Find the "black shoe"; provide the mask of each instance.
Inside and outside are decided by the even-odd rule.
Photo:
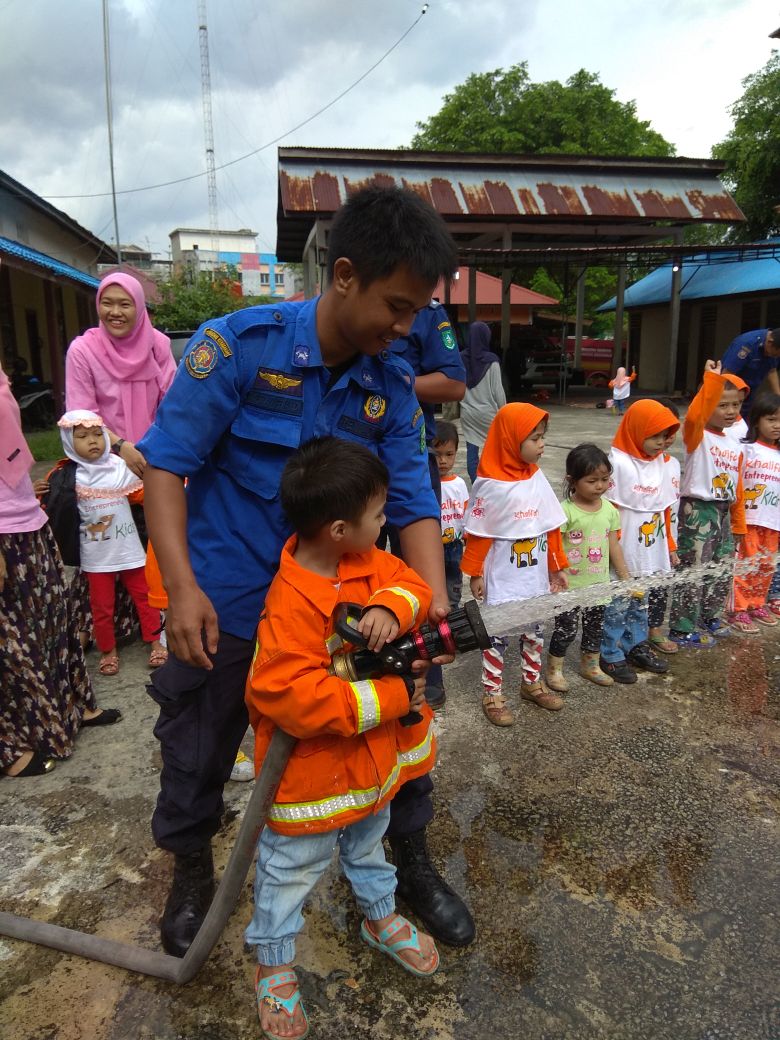
[[[616,683],[631,684],[637,682],[637,677],[636,673],[626,660],[614,662],[608,662],[601,656],[599,663],[601,670],[612,678]]]
[[[183,958],[199,930],[213,897],[215,887],[211,847],[207,847],[186,855],[176,855],[172,885],[161,921],[161,941],[166,953]]]
[[[631,649],[626,656],[631,665],[658,674],[665,674],[669,669],[668,663],[659,657],[652,648],[648,642],[642,642]]]
[[[397,872],[397,886],[396,895],[408,905],[424,924],[434,938],[448,945],[459,947],[468,946],[475,939],[475,927],[473,919],[464,902],[441,877],[429,858],[424,829],[400,838],[390,838],[389,842]]]
[[[425,698],[429,706],[435,710],[443,706],[446,700],[446,694],[444,688],[439,686],[430,685],[425,687]]]

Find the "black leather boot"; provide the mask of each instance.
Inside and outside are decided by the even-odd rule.
[[[397,886],[396,895],[409,906],[425,925],[434,938],[448,945],[460,947],[469,945],[475,939],[475,927],[473,919],[464,902],[442,878],[429,858],[424,829],[403,837],[390,837],[389,841],[397,874]]]
[[[175,855],[173,882],[161,920],[161,941],[166,952],[177,957],[183,957],[196,936],[210,905],[215,890],[213,862],[211,847],[207,847],[186,855]]]

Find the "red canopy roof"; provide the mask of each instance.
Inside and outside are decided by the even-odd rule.
[[[477,269],[476,282],[476,301],[478,305],[490,305],[501,306],[502,280]],[[510,288],[510,304],[529,307],[550,306],[560,301],[513,283]],[[450,293],[450,302],[454,305],[468,305],[468,268],[460,266],[458,278],[452,282]],[[445,288],[444,281],[440,280],[434,292],[434,297],[442,303],[445,298]]]

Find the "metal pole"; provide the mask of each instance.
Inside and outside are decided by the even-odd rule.
[[[476,320],[477,294],[476,290],[477,280],[477,270],[475,266],[469,266],[468,294],[468,318],[470,326]]]
[[[627,276],[627,272],[625,266],[621,265],[618,270],[618,280],[616,300],[614,336],[612,366],[613,371],[622,364],[623,316],[623,310],[625,289]]]
[[[106,102],[111,188],[117,259],[117,263],[121,266],[122,258],[118,220],[116,196],[113,147],[112,106],[110,59],[110,42],[108,0],[102,0],[104,56],[104,70]]]
[[[575,336],[574,353],[573,366],[575,370],[580,370],[582,366],[582,339],[585,298],[585,280],[587,268],[583,266],[579,269],[576,286],[576,303]]]

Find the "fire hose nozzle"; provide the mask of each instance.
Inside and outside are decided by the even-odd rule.
[[[403,677],[412,675],[411,665],[416,659],[429,660],[447,654],[455,655],[477,649],[484,650],[491,646],[490,637],[484,625],[476,601],[469,601],[463,607],[457,608],[436,625],[425,623],[411,630],[375,652],[367,649],[365,639],[357,627],[364,609],[357,605],[348,603],[339,604],[334,615],[334,630],[343,640],[355,648],[332,655],[330,672],[350,682],[379,676],[393,674]],[[410,713],[400,721],[406,726],[421,720],[419,713]]]

